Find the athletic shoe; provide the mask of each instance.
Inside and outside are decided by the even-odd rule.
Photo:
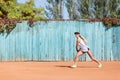
[[[101,62],[98,66],[98,68],[101,68],[102,66]]]
[[[70,67],[72,68],[77,68],[77,64],[76,66],[75,64]]]

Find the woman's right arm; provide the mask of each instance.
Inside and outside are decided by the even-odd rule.
[[[76,51],[78,52],[79,51],[78,48],[78,44],[79,44],[77,40],[76,42]]]

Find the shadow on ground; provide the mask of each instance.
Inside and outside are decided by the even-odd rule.
[[[77,68],[98,68],[95,66],[77,66]],[[70,66],[59,65],[55,65],[55,67],[59,67],[68,68],[73,68]]]

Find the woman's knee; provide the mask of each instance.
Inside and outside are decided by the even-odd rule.
[[[84,54],[80,51],[76,54],[75,58],[77,58],[81,55]]]
[[[80,56],[76,55],[75,58],[76,59]]]

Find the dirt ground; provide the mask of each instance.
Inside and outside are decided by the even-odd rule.
[[[78,62],[78,68],[72,69],[74,68],[70,68],[70,64],[71,66],[72,62],[0,62],[0,80],[120,80],[120,61],[113,61],[111,62],[102,62],[103,66],[102,68],[97,68],[97,64],[93,62]]]

